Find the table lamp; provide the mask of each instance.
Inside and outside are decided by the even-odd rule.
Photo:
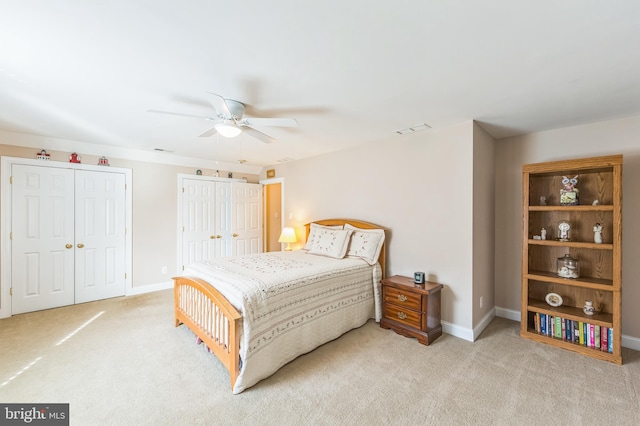
[[[296,243],[297,239],[296,234],[294,228],[290,227],[284,227],[278,240],[279,243],[287,243],[287,248],[286,246],[285,251],[291,251],[292,249],[290,245],[292,243]]]

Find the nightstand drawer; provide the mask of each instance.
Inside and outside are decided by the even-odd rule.
[[[384,286],[384,303],[392,303],[399,306],[406,307],[407,309],[420,310],[421,308],[421,295],[411,292],[390,287]]]
[[[383,312],[383,316],[388,319],[402,323],[415,328],[420,329],[422,316],[420,312],[415,311],[407,309],[403,307],[388,303],[384,303]]]

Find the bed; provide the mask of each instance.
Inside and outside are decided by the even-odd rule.
[[[358,220],[344,219],[327,219],[305,224],[307,239],[304,249],[285,252],[272,252],[217,259],[188,266],[182,275],[174,279],[175,326],[186,325],[229,371],[232,391],[236,395],[276,372],[281,367],[297,357],[362,325],[372,318],[379,322],[381,315],[381,297],[380,280],[384,277],[386,252],[384,229],[374,224]]]

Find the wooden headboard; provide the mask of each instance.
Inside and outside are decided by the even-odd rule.
[[[328,226],[349,224],[355,227],[363,229],[383,229],[386,233],[386,229],[378,225],[372,223],[351,219],[336,218],[334,219],[330,219],[318,220],[311,222],[320,225]],[[383,243],[378,261],[381,266],[382,278],[385,278],[386,266],[386,235],[385,236],[385,242]],[[305,226],[306,232],[305,239],[308,239],[311,223],[307,223]]]

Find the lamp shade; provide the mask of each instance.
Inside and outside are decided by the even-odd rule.
[[[292,250],[290,246],[290,243],[296,243],[297,241],[297,237],[294,228],[290,227],[284,227],[278,240],[278,242],[283,243],[287,243],[287,247],[284,249],[288,251]]]
[[[241,129],[234,125],[233,121],[229,120],[225,120],[224,122],[218,123],[214,126],[216,130],[220,134],[225,137],[232,138],[237,136],[241,133]]]

